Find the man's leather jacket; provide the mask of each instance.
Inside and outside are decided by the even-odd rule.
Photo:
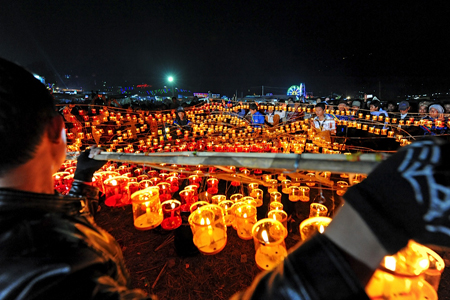
[[[89,211],[97,196],[96,188],[75,181],[69,196],[41,194],[5,189],[0,189],[0,299],[142,299],[147,297],[141,290],[131,290],[127,288],[128,275],[124,265],[121,249],[113,237],[96,225]],[[89,195],[91,202],[81,195]]]

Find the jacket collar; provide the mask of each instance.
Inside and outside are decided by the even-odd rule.
[[[55,194],[47,194],[28,192],[17,190],[4,188],[0,188],[0,212],[13,211],[19,209],[32,209],[50,211],[71,214],[78,214],[82,209],[82,202],[83,198],[78,198],[60,195],[55,192]]]

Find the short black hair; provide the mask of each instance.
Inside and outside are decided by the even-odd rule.
[[[371,101],[369,106],[372,105],[378,108],[382,107],[381,106],[381,102],[377,100],[372,100],[374,101]]]
[[[318,102],[315,106],[315,107],[319,107],[323,109],[324,111],[326,106],[325,103],[321,102],[319,104]]]
[[[258,110],[258,106],[254,103],[252,103],[251,105],[250,103],[249,109],[252,110]]]
[[[32,158],[38,145],[41,142],[46,126],[53,116],[57,114],[54,103],[54,98],[46,87],[28,71],[18,65],[4,59],[0,58],[0,140],[2,144],[0,152],[0,176],[2,176],[11,169],[25,163]]]

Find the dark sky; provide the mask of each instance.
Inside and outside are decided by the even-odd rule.
[[[0,5],[0,56],[37,69],[44,64],[60,75],[69,74],[98,81],[105,80],[109,83],[122,84],[126,81],[131,84],[147,83],[157,87],[166,84],[167,75],[174,74],[178,87],[198,92],[209,91],[231,95],[236,90],[240,93],[265,85],[266,92],[283,93],[288,86],[305,82],[308,90],[318,94],[332,92],[350,92],[357,89],[386,88],[395,84],[400,93],[410,88],[417,89],[417,85],[433,86],[449,91],[450,50],[448,41],[449,11],[446,1],[409,2],[408,6],[381,1],[266,1],[164,1],[70,1],[16,0]]]

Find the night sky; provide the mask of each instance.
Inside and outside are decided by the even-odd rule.
[[[258,1],[66,1],[19,0],[2,3],[0,13],[0,56],[37,70],[52,69],[60,83],[66,73],[77,77],[82,81],[99,83],[104,80],[109,84],[135,84],[146,83],[158,88],[165,84],[168,74],[175,76],[177,87],[198,92],[210,91],[231,96],[237,89],[238,95],[261,91],[261,86],[265,85],[265,91],[277,94],[284,93],[289,85],[305,83],[308,91],[318,95],[334,92],[351,94],[355,91],[382,91],[384,95],[425,91],[432,89],[447,92],[450,87],[450,50],[448,41],[449,11],[446,1],[409,2],[407,6],[381,1],[270,1],[270,4]]]

